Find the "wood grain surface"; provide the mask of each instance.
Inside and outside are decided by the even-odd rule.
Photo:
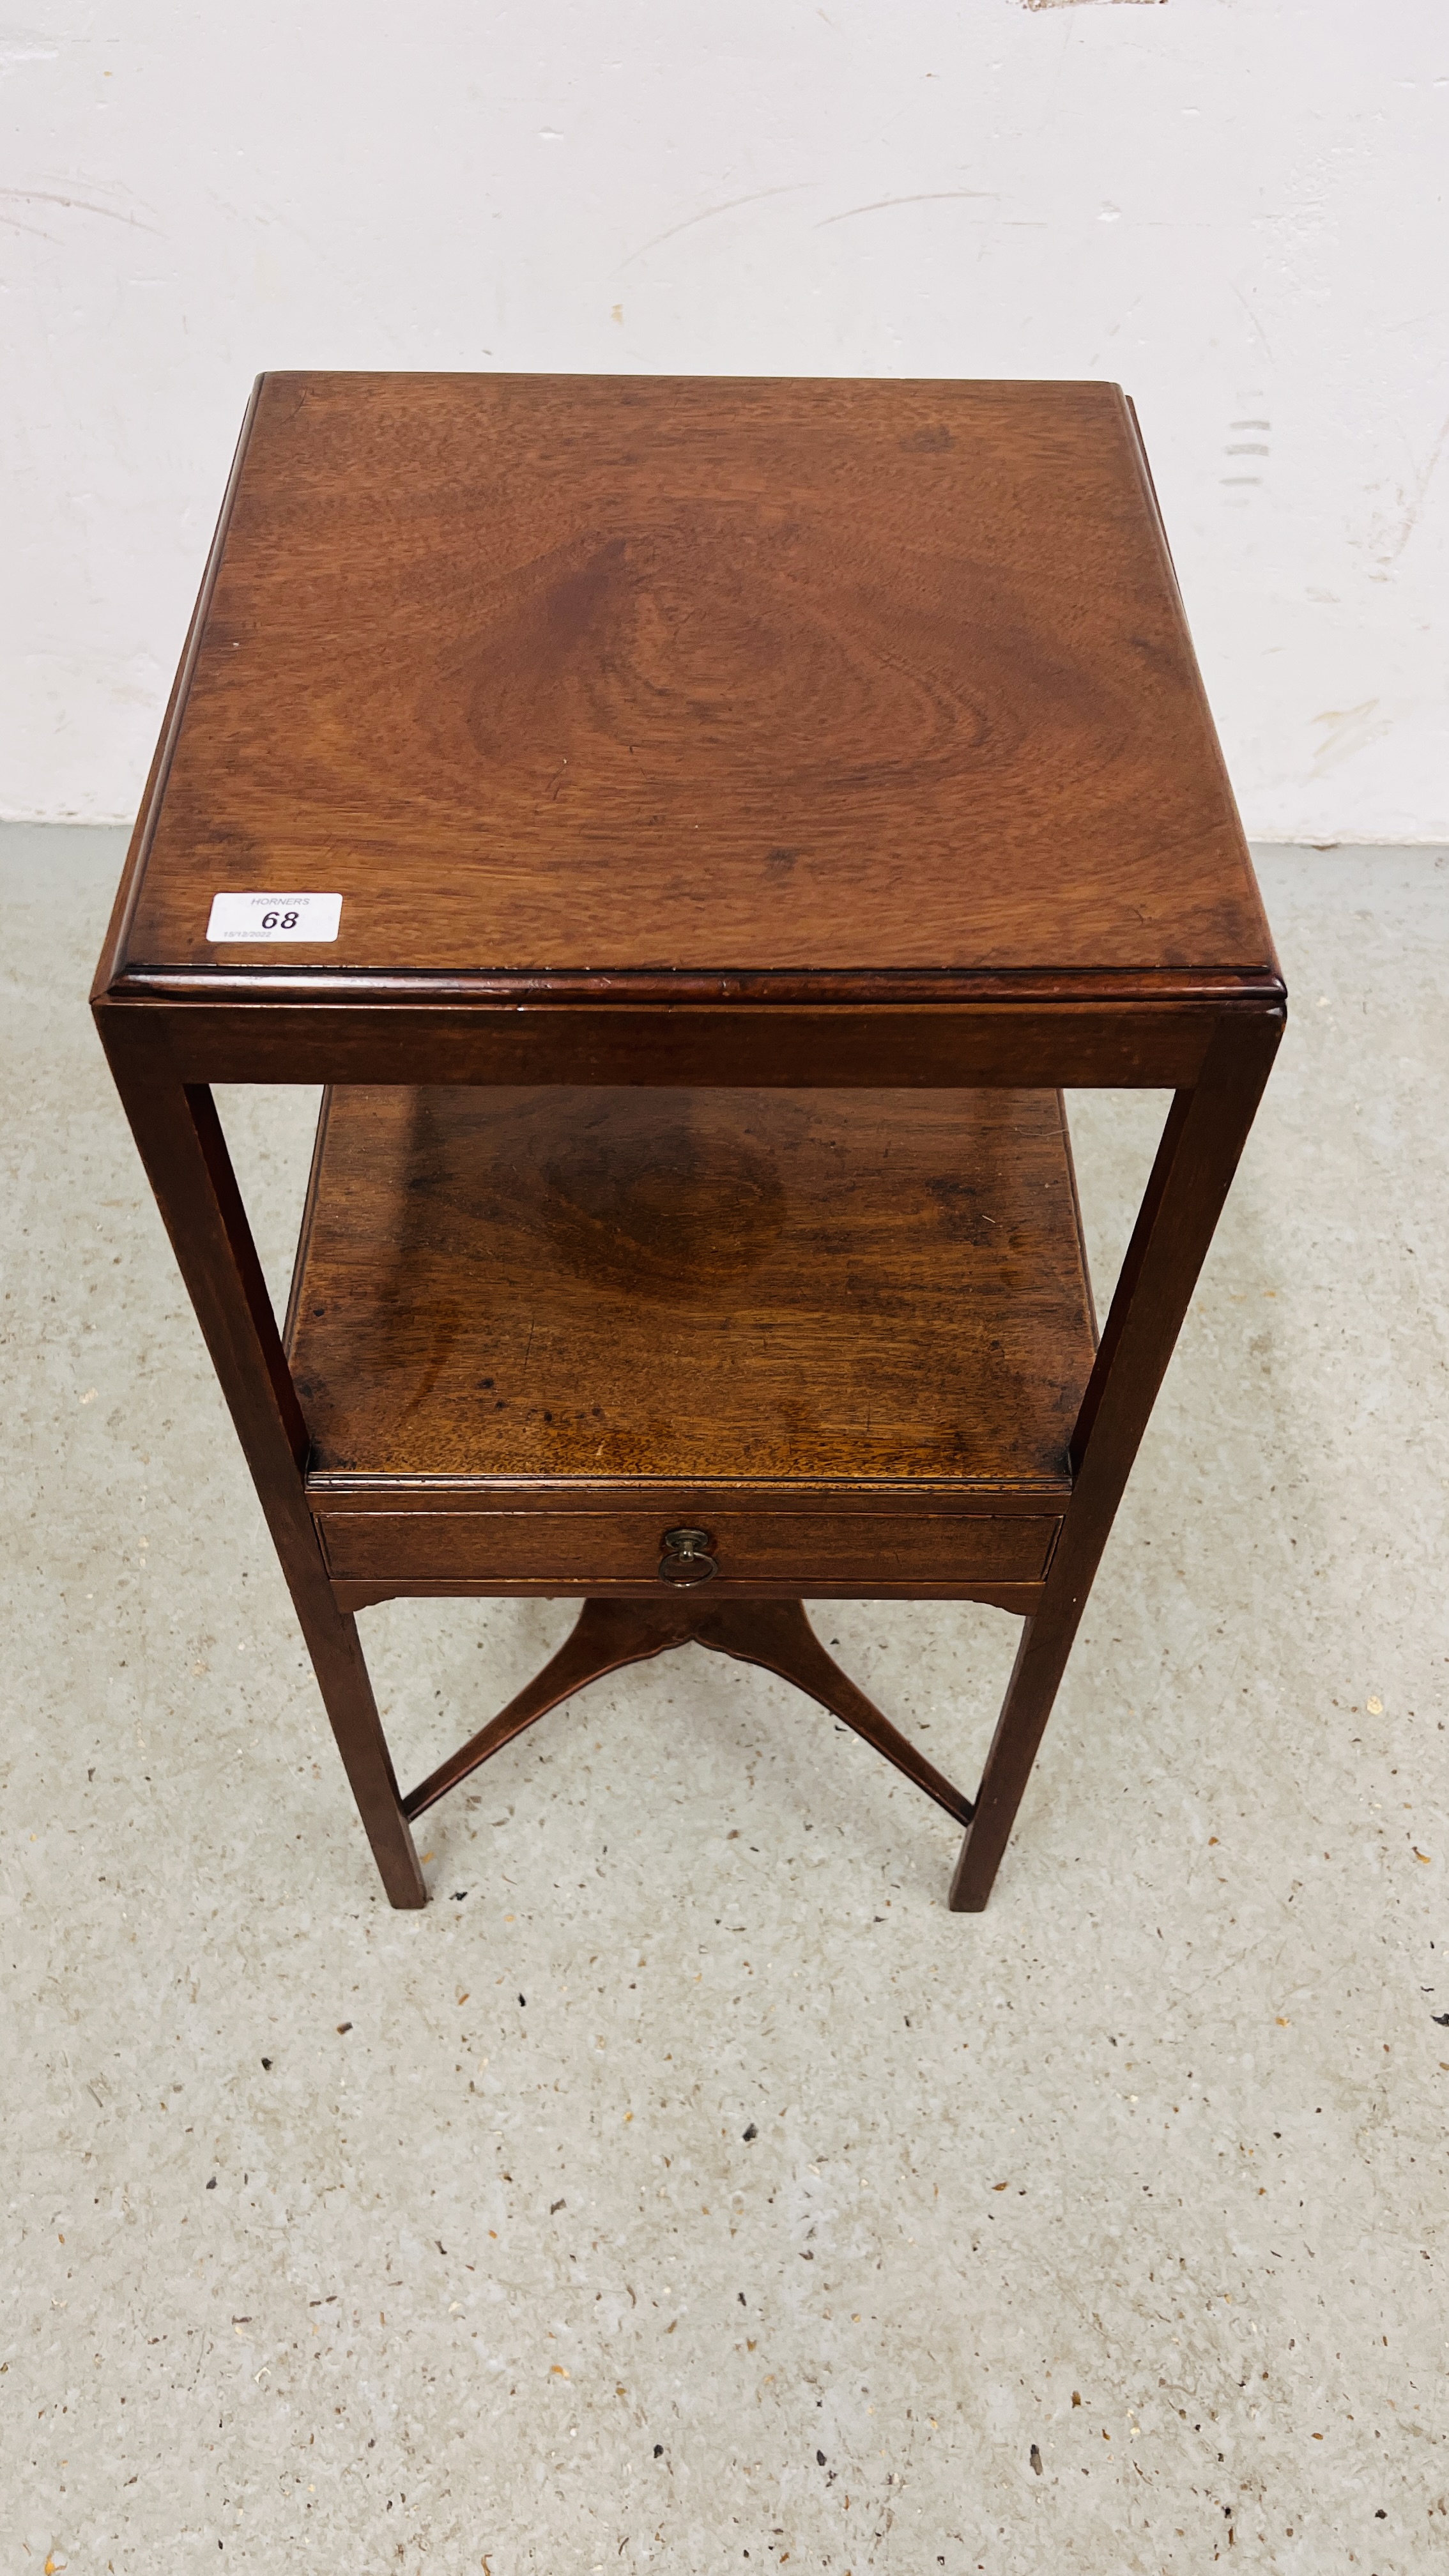
[[[730,1480],[924,1480],[1059,1496],[1071,1490],[1065,1453],[1095,1349],[1064,1119],[1057,1093],[678,1092],[625,1089],[463,1090],[354,1087],[329,1094],[293,1298],[290,1360],[317,1471],[329,1477],[585,1479],[591,1490],[623,1477],[696,1488]]]
[[[1076,972],[1195,977],[1270,972],[1273,955],[1128,406],[1111,385],[303,374],[263,380],[170,732],[149,788],[106,976],[149,967],[522,975]],[[330,946],[212,949],[205,938],[212,895],[222,890],[340,891],[341,936]]]

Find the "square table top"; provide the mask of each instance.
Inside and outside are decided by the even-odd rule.
[[[218,992],[407,978],[413,993],[508,985],[663,992],[705,976],[817,990],[821,998],[1088,984],[1161,996],[1271,984],[1274,952],[1199,676],[1133,413],[1118,387],[1085,383],[292,373],[259,380],[137,833],[110,958],[110,989],[174,974]],[[277,944],[208,939],[214,897],[227,892],[340,895],[336,938]]]

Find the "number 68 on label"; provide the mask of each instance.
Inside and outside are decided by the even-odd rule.
[[[212,944],[251,944],[283,941],[329,943],[338,937],[342,899],[341,893],[279,893],[250,892],[218,893],[212,902],[205,936]]]

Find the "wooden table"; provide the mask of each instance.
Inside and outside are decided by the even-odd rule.
[[[92,997],[109,1059],[260,1495],[379,1870],[394,1905],[427,1901],[409,1823],[511,1736],[594,1676],[691,1639],[782,1673],[856,1729],[966,1827],[950,1904],[985,1905],[1121,1494],[1282,1032],[1286,998],[1197,671],[1131,406],[1108,385],[293,374],[264,377],[254,395]],[[535,1682],[428,1780],[401,1796],[369,1683],[354,1614],[391,1596],[582,1596],[577,1628]],[[984,1600],[1024,1616],[1018,1656],[974,1804],[945,1780],[829,1659],[800,1603],[826,1596]],[[214,1082],[327,1086],[286,1324],[274,1320],[212,1098]],[[1174,1095],[1122,1276],[1097,1338],[1061,1090],[1159,1086]]]

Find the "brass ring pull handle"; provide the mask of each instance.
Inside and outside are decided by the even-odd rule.
[[[693,1585],[709,1580],[718,1572],[716,1558],[708,1552],[712,1544],[709,1533],[701,1529],[684,1527],[667,1531],[663,1537],[663,1551],[658,1570],[660,1579],[677,1586]]]

